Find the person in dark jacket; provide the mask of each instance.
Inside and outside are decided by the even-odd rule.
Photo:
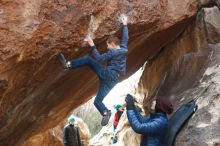
[[[67,124],[64,128],[64,131],[63,142],[65,146],[81,146],[81,141],[79,132],[79,128],[76,126],[75,125],[75,120],[73,116],[72,116],[68,118],[68,126]]]
[[[108,52],[103,54],[100,54],[95,45],[93,41],[89,36],[87,39],[89,44],[92,48],[92,54],[95,58],[95,59],[87,56],[82,58],[76,59],[67,62],[63,54],[60,54],[60,60],[62,64],[64,69],[68,69],[70,68],[75,69],[77,68],[86,66],[96,73],[99,78],[99,83],[100,83],[98,92],[95,98],[94,103],[95,106],[103,117],[101,123],[102,127],[103,126],[107,125],[111,115],[111,112],[103,103],[104,98],[109,92],[118,82],[119,76],[123,74],[125,74],[126,68],[126,61],[128,49],[127,47],[128,39],[128,35],[127,18],[125,15],[122,19],[123,27],[122,39],[120,43],[120,40],[115,36],[110,36],[107,41]],[[102,61],[107,61],[107,66],[105,66],[100,63],[98,63]]]
[[[164,142],[165,133],[168,127],[168,121],[167,114],[171,114],[173,110],[173,107],[171,103],[167,98],[163,97],[158,97],[153,103],[151,107],[152,112],[149,117],[144,117],[138,112],[137,111],[134,104],[134,100],[132,96],[128,94],[125,99],[127,106],[126,104],[127,114],[128,120],[133,130],[137,133],[142,135],[141,146],[164,146],[166,145],[162,143]]]

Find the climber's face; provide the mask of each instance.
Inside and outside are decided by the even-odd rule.
[[[151,111],[154,112],[155,110],[156,101],[155,99],[152,103],[151,107]]]

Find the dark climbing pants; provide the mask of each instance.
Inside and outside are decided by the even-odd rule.
[[[76,59],[71,61],[71,65],[72,69],[76,69],[77,68],[86,66],[93,70],[97,75],[99,78],[99,89],[94,101],[94,104],[100,113],[103,115],[104,112],[108,111],[107,107],[102,102],[104,98],[110,91],[118,82],[118,78],[119,76],[117,72],[113,70],[111,70],[101,64],[96,60],[90,57],[84,57],[82,58]]]

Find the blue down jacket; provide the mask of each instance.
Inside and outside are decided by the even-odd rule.
[[[168,125],[168,119],[165,113],[153,113],[148,117],[144,117],[135,109],[137,108],[134,108],[132,109],[127,110],[127,116],[130,124],[133,130],[137,133],[142,135],[141,144],[141,146],[165,146],[163,143],[165,135]]]

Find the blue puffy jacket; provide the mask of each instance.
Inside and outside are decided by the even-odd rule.
[[[165,135],[166,130],[168,126],[168,119],[165,113],[153,113],[148,117],[144,117],[134,108],[132,109],[127,110],[127,116],[130,124],[132,128],[136,133],[141,134],[142,134],[141,146],[165,146],[163,143]]]

